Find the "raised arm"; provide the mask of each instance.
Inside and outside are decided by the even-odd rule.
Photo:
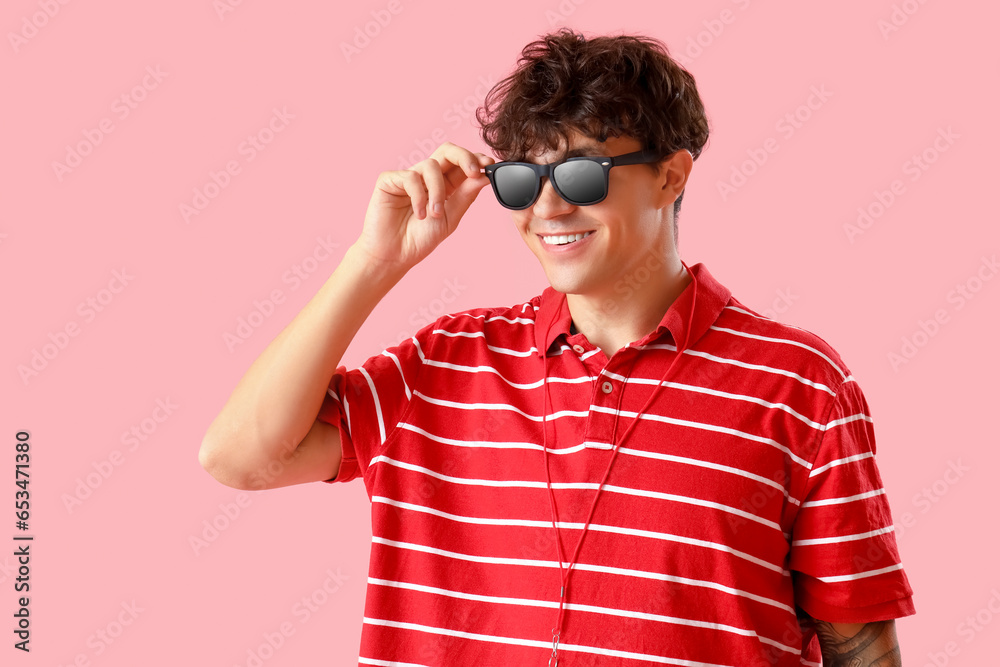
[[[245,374],[203,438],[198,461],[218,481],[234,488],[258,490],[333,478],[339,467],[342,453],[338,428],[317,420],[327,389],[348,345],[378,303],[412,266],[423,260],[441,241],[454,231],[461,217],[489,180],[480,170],[494,159],[447,142],[426,159],[407,170],[381,172],[377,181],[359,239],[349,248],[337,269],[292,322],[271,342]],[[432,205],[444,203],[440,213]]]

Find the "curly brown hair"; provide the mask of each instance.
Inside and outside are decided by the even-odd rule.
[[[565,27],[525,46],[514,72],[491,88],[483,105],[475,111],[483,139],[501,160],[522,161],[538,144],[550,150],[558,149],[560,137],[568,143],[570,129],[604,143],[609,135],[632,137],[666,157],[677,150],[686,148],[696,160],[709,140],[709,122],[692,75],[670,56],[666,46],[659,40],[641,35],[607,35],[590,38]],[[677,220],[684,191],[674,202],[674,238],[677,243]],[[659,175],[662,165],[658,162],[645,165]]]

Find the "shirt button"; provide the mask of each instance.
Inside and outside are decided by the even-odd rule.
[[[602,385],[602,391],[606,394],[610,394],[613,390],[613,386],[611,382],[607,381],[605,381]]]
[[[572,348],[576,353],[580,354],[584,353],[585,349],[584,347],[578,344],[574,344]]]

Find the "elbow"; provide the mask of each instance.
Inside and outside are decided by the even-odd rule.
[[[226,458],[221,450],[206,438],[202,442],[198,455],[198,461],[202,468],[217,481],[226,486],[240,490],[248,490],[245,477],[231,466],[226,464]]]

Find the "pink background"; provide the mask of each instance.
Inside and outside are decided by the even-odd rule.
[[[212,0],[180,2],[5,0],[3,6],[0,238],[3,334],[0,589],[4,665],[251,665],[267,635],[292,630],[262,662],[266,667],[355,664],[359,645],[370,540],[369,504],[361,479],[340,487],[318,483],[244,495],[213,480],[196,461],[202,436],[250,364],[316,292],[358,234],[378,172],[412,166],[445,140],[485,153],[471,114],[489,88],[512,69],[523,45],[562,24],[590,34],[636,32],[662,39],[695,75],[713,125],[710,144],[693,169],[680,218],[680,252],[687,264],[701,262],[747,306],[819,334],[842,355],[873,408],[880,464],[918,614],[896,622],[906,664],[995,665],[1000,631],[1000,588],[996,548],[997,374],[996,332],[1000,283],[991,260],[1000,250],[995,202],[998,143],[996,3],[867,0],[826,3],[751,0],[698,2],[388,2],[326,3],[244,1],[220,15]],[[543,272],[515,232],[509,215],[485,188],[456,231],[379,305],[342,360],[350,368],[417,330],[429,314],[524,302],[547,286]],[[13,436],[21,429],[31,432],[31,654],[13,650]],[[279,299],[250,337],[230,350],[224,337],[277,289]],[[180,213],[231,160],[239,170],[196,216]],[[101,469],[112,472],[69,509],[65,501]],[[86,156],[59,175],[52,165],[81,143]],[[849,239],[860,206],[882,214]],[[725,198],[718,188],[735,170],[751,174]],[[190,542],[214,522],[224,528],[196,552]],[[369,43],[348,58],[341,49],[367,28]],[[19,370],[46,350],[45,368],[24,379]],[[269,143],[252,157],[243,142],[260,132]],[[293,116],[267,137],[275,108]],[[310,272],[298,283],[283,278],[298,265]],[[798,112],[801,121],[791,134],[780,120]],[[763,166],[743,162],[771,145]],[[930,164],[915,172],[912,158],[925,153]],[[306,615],[301,599],[323,600]],[[157,401],[174,405],[164,420]],[[144,439],[124,438],[134,426]]]

